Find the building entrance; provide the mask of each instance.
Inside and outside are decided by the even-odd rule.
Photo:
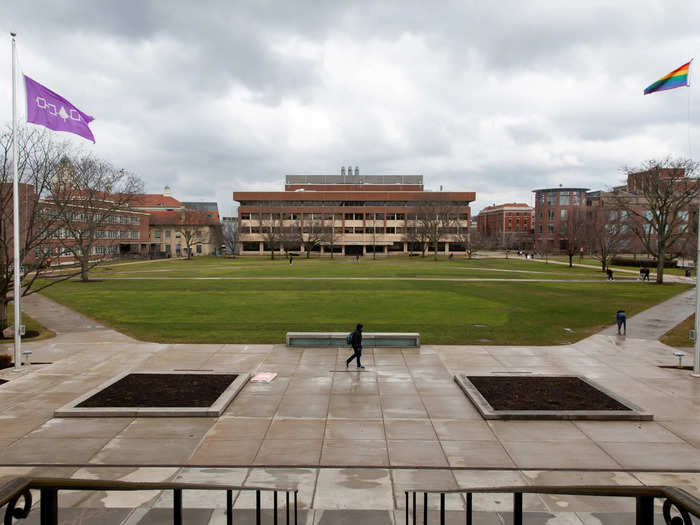
[[[345,246],[345,255],[352,256],[364,255],[363,254],[363,246],[359,245],[349,245]]]

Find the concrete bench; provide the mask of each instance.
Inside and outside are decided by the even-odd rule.
[[[350,347],[346,342],[346,337],[349,332],[286,332],[286,344],[290,347]],[[398,348],[415,347],[420,347],[420,333],[381,333],[363,332],[363,347],[394,347]]]

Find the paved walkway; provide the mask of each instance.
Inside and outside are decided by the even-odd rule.
[[[670,348],[655,341],[633,337],[638,315],[631,319],[632,333],[625,338],[601,333],[573,345],[549,347],[425,346],[420,349],[378,349],[365,352],[366,372],[344,371],[345,349],[288,348],[283,345],[171,345],[139,342],[106,328],[43,297],[34,295],[25,302],[27,312],[58,333],[57,338],[24,345],[34,351],[33,359],[54,364],[34,366],[18,374],[6,369],[0,376],[9,380],[0,390],[0,477],[24,474],[135,480],[213,481],[299,487],[305,523],[391,523],[403,506],[403,491],[409,488],[446,488],[524,484],[671,484],[700,494],[700,382],[682,370],[657,368],[659,364],[676,364]],[[248,384],[220,418],[147,418],[55,419],[52,411],[122,371],[164,370],[191,369],[274,371],[281,375],[270,384]],[[527,372],[585,375],[656,415],[652,422],[548,421],[483,421],[452,380],[453,374],[466,371],[472,374]],[[169,504],[170,495],[149,493],[89,494],[67,494],[60,503],[75,516],[87,513],[104,523],[155,523],[168,518],[160,508]],[[578,524],[617,523],[634,509],[629,501],[533,496],[525,499],[529,518],[543,523],[552,518]],[[186,494],[185,506],[196,507],[188,523],[221,523],[223,495]],[[478,520],[497,524],[509,521],[510,500],[499,494],[477,498]],[[661,324],[673,322],[673,310],[687,307],[688,298],[681,296],[655,308],[653,315]],[[236,508],[251,509],[251,497],[237,495]],[[462,509],[464,501],[457,497],[448,499],[448,509]],[[341,509],[354,509],[355,515],[336,513]]]
[[[661,338],[664,334],[695,313],[696,290],[694,288],[627,319],[627,336],[645,340],[656,341]],[[612,325],[599,333],[606,335],[617,335],[617,325]]]

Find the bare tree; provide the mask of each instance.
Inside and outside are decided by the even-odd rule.
[[[206,211],[185,208],[179,212],[179,219],[175,227],[176,232],[180,233],[184,242],[188,260],[191,259],[194,247],[199,244],[207,244],[215,241],[219,224],[215,224],[210,220]]]
[[[73,255],[80,265],[81,280],[88,281],[89,269],[99,263],[106,256],[97,253],[93,248],[103,242],[106,232],[115,231],[113,226],[119,223],[119,218],[128,208],[135,195],[143,191],[143,183],[140,178],[123,170],[118,170],[106,161],[87,156],[73,159],[66,156],[61,159],[46,199],[46,205],[56,216],[56,225],[62,230],[59,240],[63,250]]]
[[[425,252],[425,240],[422,236],[422,229],[415,223],[411,224],[407,221],[404,235],[403,236],[403,241],[407,244],[410,256],[412,255],[414,250],[415,245],[417,244],[421,245],[423,256]]]
[[[313,249],[320,246],[325,240],[326,232],[322,220],[313,218],[313,214],[309,219],[307,216],[312,214],[303,214],[302,220],[298,222],[299,236],[299,241],[304,247],[306,254],[306,259],[310,258],[311,253]]]
[[[644,162],[638,167],[625,167],[621,170],[627,175],[627,188],[613,191],[613,199],[617,208],[626,212],[631,220],[633,232],[648,253],[657,260],[657,283],[663,283],[663,274],[666,258],[674,247],[687,233],[690,208],[697,200],[700,187],[696,178],[698,163],[690,159],[669,157],[661,159],[652,159]]]
[[[55,142],[46,130],[28,130],[20,127],[17,134],[17,163],[19,190],[20,240],[20,271],[24,270],[21,275],[21,296],[28,296],[56,283],[74,276],[75,273],[65,272],[48,280],[43,279],[53,256],[55,242],[51,240],[55,230],[55,220],[52,214],[45,213],[40,200],[48,190],[52,180],[55,176],[58,163],[68,150],[67,142]],[[0,334],[8,326],[7,307],[14,298],[14,264],[13,181],[11,148],[12,140],[12,130],[7,128],[0,132]]]
[[[626,215],[617,210],[604,208],[599,205],[588,211],[585,232],[585,244],[591,252],[592,257],[600,262],[602,267],[601,271],[605,272],[608,266],[628,240],[629,225],[625,219]]]
[[[562,226],[565,230],[561,232],[562,237],[565,237],[565,252],[569,259],[569,266],[573,267],[573,257],[578,254],[586,242],[587,234],[587,218],[584,210],[576,208],[567,211],[567,216],[564,221],[560,221],[560,229]]]
[[[331,214],[325,216],[322,220],[322,225],[321,244],[328,247],[330,250],[330,258],[333,259],[336,240],[335,221],[335,214]]]
[[[439,242],[444,238],[450,227],[453,221],[453,215],[449,207],[434,203],[421,203],[417,208],[417,218],[420,235],[424,237],[433,250],[434,259],[437,260]]]
[[[263,219],[263,214],[261,211],[259,214],[262,232],[264,241],[270,249],[270,256],[272,261],[274,258],[275,250],[280,246],[280,242],[282,239],[282,225],[283,227],[282,216],[280,213],[264,214],[269,216],[271,218],[265,222]]]
[[[231,222],[224,222],[221,229],[222,242],[225,248],[231,255],[236,255],[238,248],[238,244],[240,236],[238,228],[237,223]]]

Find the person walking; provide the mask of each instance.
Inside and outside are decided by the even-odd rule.
[[[618,335],[626,335],[626,314],[624,310],[618,310],[616,313],[616,319],[617,323]],[[623,330],[623,334],[620,333],[621,329]]]
[[[353,359],[356,359],[357,369],[364,369],[365,367],[361,365],[362,341],[362,334],[363,324],[358,323],[355,330],[351,333],[351,345],[353,349],[353,355],[349,357],[346,361],[346,368],[348,368],[350,363]]]
[[[613,272],[609,267],[606,271],[607,276],[607,280],[613,280]]]

